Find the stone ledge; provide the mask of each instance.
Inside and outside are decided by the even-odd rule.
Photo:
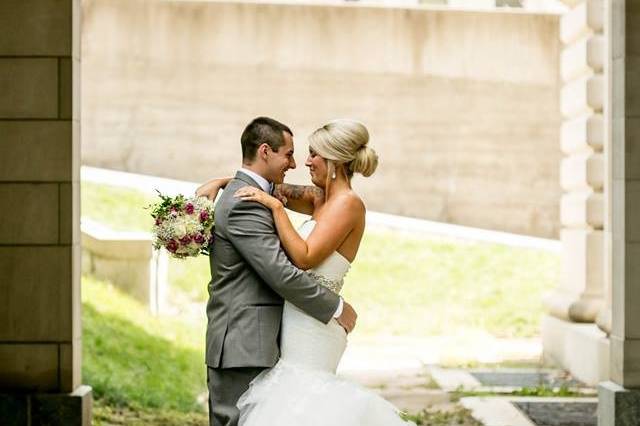
[[[147,260],[151,259],[153,253],[151,233],[142,232],[115,231],[99,223],[90,220],[86,218],[81,218],[82,244],[83,248],[104,257],[112,259],[131,260]]]
[[[152,313],[156,313],[163,310],[166,305],[166,294],[168,270],[168,257],[165,250],[155,250],[152,246],[152,234],[143,232],[125,232],[115,231],[83,217],[81,226],[82,252],[82,272],[91,274],[100,279],[108,280],[125,292],[149,307]]]

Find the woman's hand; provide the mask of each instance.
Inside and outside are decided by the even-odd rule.
[[[246,186],[236,191],[234,196],[246,201],[255,201],[260,203],[272,210],[283,207],[283,203],[279,199],[272,196],[263,191],[251,186]]]
[[[196,196],[202,196],[206,197],[211,200],[215,200],[218,193],[220,189],[226,185],[226,182],[223,182],[223,179],[213,179],[203,184],[197,188],[196,192]]]

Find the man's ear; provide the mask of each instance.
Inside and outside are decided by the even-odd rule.
[[[266,143],[264,143],[260,145],[257,150],[257,154],[261,159],[266,160],[268,153],[271,149],[269,145]]]

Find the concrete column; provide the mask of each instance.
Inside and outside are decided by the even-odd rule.
[[[604,131],[603,108],[605,89],[604,70],[604,0],[565,0],[569,9],[560,20],[560,36],[562,44],[560,75],[563,83],[560,99],[563,122],[561,132],[561,148],[564,155],[561,164],[561,186],[564,192],[561,199],[561,240],[563,248],[562,273],[558,289],[546,300],[550,314],[543,319],[542,332],[545,358],[561,366],[583,381],[593,385],[608,377],[609,355],[607,335],[594,324],[604,305],[605,298],[604,265],[604,161]]]
[[[52,424],[71,425],[91,424],[91,389],[81,385],[80,217],[79,182],[80,154],[79,78],[80,66],[80,0],[5,0],[0,3],[0,146],[0,323],[0,425]]]
[[[563,84],[561,95],[561,109],[563,117],[561,136],[561,146],[564,156],[561,166],[561,185],[564,191],[561,202],[561,239],[563,246],[563,273],[559,287],[548,303],[550,313],[560,319],[577,322],[594,322],[603,302],[603,282],[602,278],[603,218],[604,205],[603,198],[603,137],[604,133],[602,112],[604,95],[603,66],[603,18],[604,12],[602,0],[587,0],[575,4],[561,19],[560,31],[563,48],[561,55],[561,76]]]
[[[608,39],[607,60],[607,70],[610,101],[606,113],[611,135],[610,185],[611,189],[610,206],[608,210],[610,227],[610,258],[612,315],[611,320],[611,381],[601,384],[599,391],[600,406],[599,413],[599,425],[604,426],[614,425],[618,426],[637,425],[640,418],[640,308],[640,202],[640,84],[640,3],[636,1],[610,0],[607,4]]]

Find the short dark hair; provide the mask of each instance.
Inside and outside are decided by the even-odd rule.
[[[255,160],[257,152],[259,146],[265,143],[274,151],[278,151],[281,146],[285,143],[283,132],[286,132],[293,136],[293,134],[289,127],[281,123],[274,119],[267,117],[259,117],[254,119],[247,125],[242,134],[241,138],[242,154],[243,162],[247,162]]]

